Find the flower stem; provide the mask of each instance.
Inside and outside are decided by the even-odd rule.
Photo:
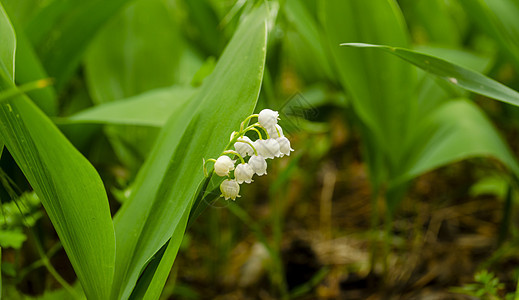
[[[252,130],[256,132],[257,132],[258,135],[260,140],[264,139],[263,138],[261,133],[257,128],[254,127],[249,130]]]
[[[231,150],[227,150],[222,153],[223,154],[232,154],[237,155],[242,163],[246,163],[245,162],[243,158],[237,151]]]
[[[259,115],[257,114],[253,114],[249,116],[241,123],[240,128],[240,132],[243,131],[244,127],[246,122],[254,117],[258,117]]]
[[[204,176],[207,177],[208,177],[208,174],[206,166],[207,162],[212,161],[214,164],[216,161],[216,159],[209,159],[207,160],[203,159],[203,166]]]

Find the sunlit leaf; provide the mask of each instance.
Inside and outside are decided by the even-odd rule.
[[[39,197],[58,235],[87,296],[93,299],[106,299],[109,293],[113,276],[115,256],[115,237],[106,195],[102,181],[93,167],[68,141],[48,118],[22,93],[0,103],[0,140],[5,143],[6,147]],[[12,76],[0,68],[0,91],[9,91],[15,88]],[[4,14],[0,16],[0,24],[8,24],[7,16]],[[15,49],[15,43],[12,39],[9,44],[1,44],[6,48]]]
[[[170,255],[156,275],[153,286],[160,286],[165,280],[178,249],[178,240],[182,239],[192,202],[198,187],[204,178],[202,167],[202,158],[217,157],[224,149],[229,140],[230,133],[238,128],[241,121],[254,110],[262,81],[266,49],[266,24],[267,10],[262,7],[249,16],[240,26],[218,62],[212,74],[205,79],[200,89],[178,115],[170,118],[164,127],[151,154],[137,177],[131,197],[123,206],[114,219],[118,244],[116,270],[112,298],[128,298],[142,270],[153,255],[171,238],[174,249],[168,252]],[[149,293],[159,293],[157,289]]]
[[[186,104],[195,91],[194,88],[173,86],[173,87],[153,90],[143,94],[114,102],[110,102],[92,107],[69,117],[63,120],[69,122],[115,124],[138,125],[161,127],[165,124],[168,118]]]

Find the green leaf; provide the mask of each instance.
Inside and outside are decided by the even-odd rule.
[[[85,64],[88,85],[90,93],[96,103],[100,103],[127,98],[157,88],[170,86],[176,83],[188,84],[201,64],[201,60],[190,52],[178,29],[167,2],[163,0],[140,0],[134,2],[123,10],[101,31],[92,44],[87,54]]]
[[[162,131],[152,152],[137,177],[132,194],[119,211],[114,220],[117,240],[116,270],[112,298],[128,298],[140,274],[152,256],[171,238],[175,244],[182,239],[190,209],[198,187],[203,180],[202,158],[216,157],[224,150],[232,131],[238,128],[241,121],[253,112],[259,93],[263,74],[266,50],[266,25],[267,11],[261,6],[242,23],[219,60],[212,74],[205,79],[200,89],[190,101],[188,106],[181,108],[181,112],[168,120]],[[173,249],[169,254],[174,257],[167,259],[165,267],[160,267],[156,281],[158,285],[169,272],[169,265],[174,259],[177,249]]]
[[[129,0],[113,0],[109,1],[101,0],[79,1],[69,0],[51,1],[48,5],[44,6],[25,28],[27,36],[36,49],[43,64],[48,74],[56,80],[56,88],[59,92],[68,80],[72,76],[79,64],[89,44],[102,26],[126,4]]]
[[[494,80],[474,71],[462,67],[439,58],[410,50],[396,47],[380,45],[376,45],[360,43],[346,43],[340,45],[352,47],[371,48],[392,54],[415,65],[420,68],[464,89],[476,93],[507,103],[517,106],[519,106],[519,93]]]
[[[16,38],[14,30],[8,17],[6,12],[0,2],[0,71],[4,72],[12,81],[14,81],[15,71],[15,66],[14,59],[15,61]]]
[[[412,67],[384,53],[350,48],[341,48],[338,44],[348,41],[375,43],[389,43],[403,46],[407,46],[409,41],[404,20],[395,0],[357,1],[328,0],[321,2],[321,19],[339,76],[340,81],[344,89],[349,95],[355,111],[363,125],[364,131],[363,137],[367,152],[366,156],[371,169],[370,174],[375,185],[400,164],[402,157],[401,145],[405,144],[412,129],[413,115],[416,105],[412,95],[414,91],[411,87],[415,86],[416,78]]]
[[[153,90],[127,99],[123,99],[118,101],[105,103],[82,111],[65,119],[60,120],[60,122],[87,123],[122,124],[127,125],[137,125],[161,127],[165,124],[168,118],[182,107],[186,105],[194,93],[196,89],[188,87],[172,86],[174,87]]]
[[[429,115],[418,127],[417,138],[409,152],[408,159],[401,177],[395,180],[395,183],[407,180],[443,165],[471,157],[480,156],[490,156],[500,160],[515,174],[519,176],[519,165],[514,156],[491,123],[475,104],[463,99],[445,103]]]
[[[90,164],[66,139],[46,116],[25,96],[19,96],[0,104],[0,137],[38,195],[57,232],[87,296],[94,299],[107,299],[109,292],[113,274],[115,255],[115,241],[107,197],[100,177]],[[9,88],[11,84],[3,78],[0,88]]]
[[[106,194],[100,177],[92,166],[68,141],[48,118],[25,95],[18,95],[0,103],[0,139],[5,145],[39,197],[55,229],[87,296],[93,299],[104,299],[108,297],[113,277],[115,256],[115,236]],[[0,69],[0,92],[14,89],[13,76]],[[0,15],[0,24],[8,24],[7,15]],[[14,39],[8,44],[1,44],[6,48],[15,49]]]

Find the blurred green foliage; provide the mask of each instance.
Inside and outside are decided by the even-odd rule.
[[[382,241],[373,240],[371,270],[380,262],[387,265],[387,256],[375,247],[381,241],[386,255],[391,243],[392,221],[415,178],[439,167],[474,157],[490,158],[496,172],[481,176],[472,193],[496,193],[505,201],[500,239],[518,237],[511,229],[513,199],[518,177],[517,148],[507,134],[518,131],[519,77],[519,3],[514,0],[398,0],[272,0],[266,1],[176,0],[92,1],[55,0],[0,0],[0,147],[3,188],[0,247],[10,248],[1,271],[10,278],[1,291],[7,297],[23,297],[15,286],[34,270],[43,266],[64,289],[49,298],[83,295],[92,299],[158,299],[165,285],[163,297],[174,295],[190,299],[203,298],[181,282],[175,291],[176,274],[183,272],[173,265],[179,249],[187,228],[203,231],[216,253],[208,259],[213,279],[230,257],[229,252],[243,229],[231,229],[242,221],[268,253],[260,268],[267,268],[274,295],[284,299],[308,294],[328,272],[325,267],[296,287],[288,285],[282,252],[285,221],[294,204],[287,202],[295,185],[306,192],[313,186],[302,173],[318,173],[318,164],[357,150],[369,173],[372,203],[371,232],[385,231]],[[253,190],[270,205],[269,216],[258,220],[238,203],[227,207],[232,220],[226,220],[209,208],[217,204],[219,178],[203,178],[201,159],[219,155],[227,143],[227,137],[247,115],[266,107],[278,110],[287,135],[295,137],[296,151],[283,168],[274,167],[276,179],[269,179],[267,190]],[[80,284],[71,285],[54,268],[49,259],[63,246]],[[480,296],[496,297],[501,287],[491,273],[480,273],[469,290]],[[337,117],[360,147],[327,137],[338,130],[333,118]],[[40,244],[35,267],[28,262],[14,262],[10,254],[31,257],[23,242]],[[57,233],[57,239],[43,229],[26,236],[26,232],[46,223],[47,216]],[[53,78],[52,86],[39,86],[42,79]],[[201,225],[194,221],[205,212],[208,216]],[[313,194],[303,192],[301,201],[309,201]],[[6,191],[13,184],[21,190],[14,193]],[[46,295],[54,293],[44,286]]]

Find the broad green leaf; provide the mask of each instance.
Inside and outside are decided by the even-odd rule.
[[[85,65],[89,91],[95,102],[100,103],[127,98],[157,88],[170,86],[175,83],[181,83],[188,84],[201,64],[200,60],[190,52],[179,32],[178,26],[169,9],[167,1],[161,0],[137,0],[120,12],[100,33],[93,42],[87,54]],[[185,61],[193,63],[189,70],[185,68]]]
[[[46,116],[25,96],[19,96],[0,104],[0,137],[38,195],[54,226],[87,296],[93,299],[107,299],[113,277],[115,254],[115,243],[114,234],[107,197],[100,177],[90,164],[66,139]],[[1,89],[9,88],[12,84],[2,78]]]
[[[0,71],[4,72],[4,74],[14,82],[15,70],[15,66],[14,62],[15,58],[16,38],[14,30],[8,17],[6,12],[0,2]]]
[[[401,182],[407,180],[443,165],[471,157],[480,156],[490,156],[498,159],[511,169],[510,170],[519,176],[519,165],[516,159],[491,123],[474,103],[462,99],[445,103],[427,117],[418,127],[417,138],[414,142],[414,147],[410,150],[407,162],[400,178],[395,182]]]
[[[123,205],[114,219],[117,241],[116,269],[112,299],[128,298],[140,274],[150,259],[170,238],[176,243],[182,239],[186,224],[185,219],[189,212],[198,187],[203,180],[202,159],[216,157],[224,150],[232,131],[237,129],[244,118],[253,112],[258,96],[262,79],[266,50],[266,26],[267,10],[262,6],[244,20],[221,56],[212,74],[205,79],[199,91],[193,97],[187,106],[181,108],[181,112],[170,118],[164,127],[151,154],[138,175],[131,196]],[[170,269],[166,266],[156,276],[166,276]],[[178,249],[173,249],[170,254],[175,256]],[[160,277],[155,282],[162,283]]]
[[[87,296],[93,299],[104,299],[108,297],[113,277],[115,256],[115,236],[106,194],[101,179],[93,167],[68,141],[48,118],[25,95],[18,95],[0,103],[0,138],[16,162],[39,197],[55,229]],[[0,92],[15,88],[12,75],[0,68]],[[15,49],[14,39],[7,44],[1,44],[6,48]],[[0,15],[0,23],[6,24],[7,15]]]
[[[413,89],[408,87],[415,86],[416,78],[412,67],[385,54],[374,51],[367,52],[360,49],[347,49],[338,46],[345,41],[379,43],[390,43],[407,47],[409,41],[404,21],[396,1],[390,0],[356,1],[328,0],[321,2],[321,21],[325,30],[341,84],[350,97],[355,111],[365,128],[364,141],[371,170],[371,176],[379,176],[375,181],[383,180],[384,172],[390,171],[398,166],[403,154],[401,147],[406,141],[412,128],[411,123],[416,104],[413,98]]]
[[[358,43],[346,43],[342,46],[367,48],[371,48],[392,54],[419,67],[424,70],[437,76],[449,82],[467,90],[476,93],[517,106],[519,106],[519,93],[494,80],[474,71],[470,70],[436,57],[424,54],[407,49],[389,46]]]
[[[52,1],[41,9],[26,27],[26,32],[29,39],[34,46],[48,74],[56,80],[56,88],[59,92],[68,80],[72,76],[79,64],[89,44],[102,26],[126,4],[129,0],[113,0],[109,1],[101,0],[80,1],[72,0],[63,0],[61,1]]]
[[[65,122],[117,124],[136,125],[151,126],[160,127],[164,125],[169,117],[186,104],[195,91],[195,88],[174,86],[173,87],[153,90],[130,98],[103,104],[84,110],[63,120]]]

